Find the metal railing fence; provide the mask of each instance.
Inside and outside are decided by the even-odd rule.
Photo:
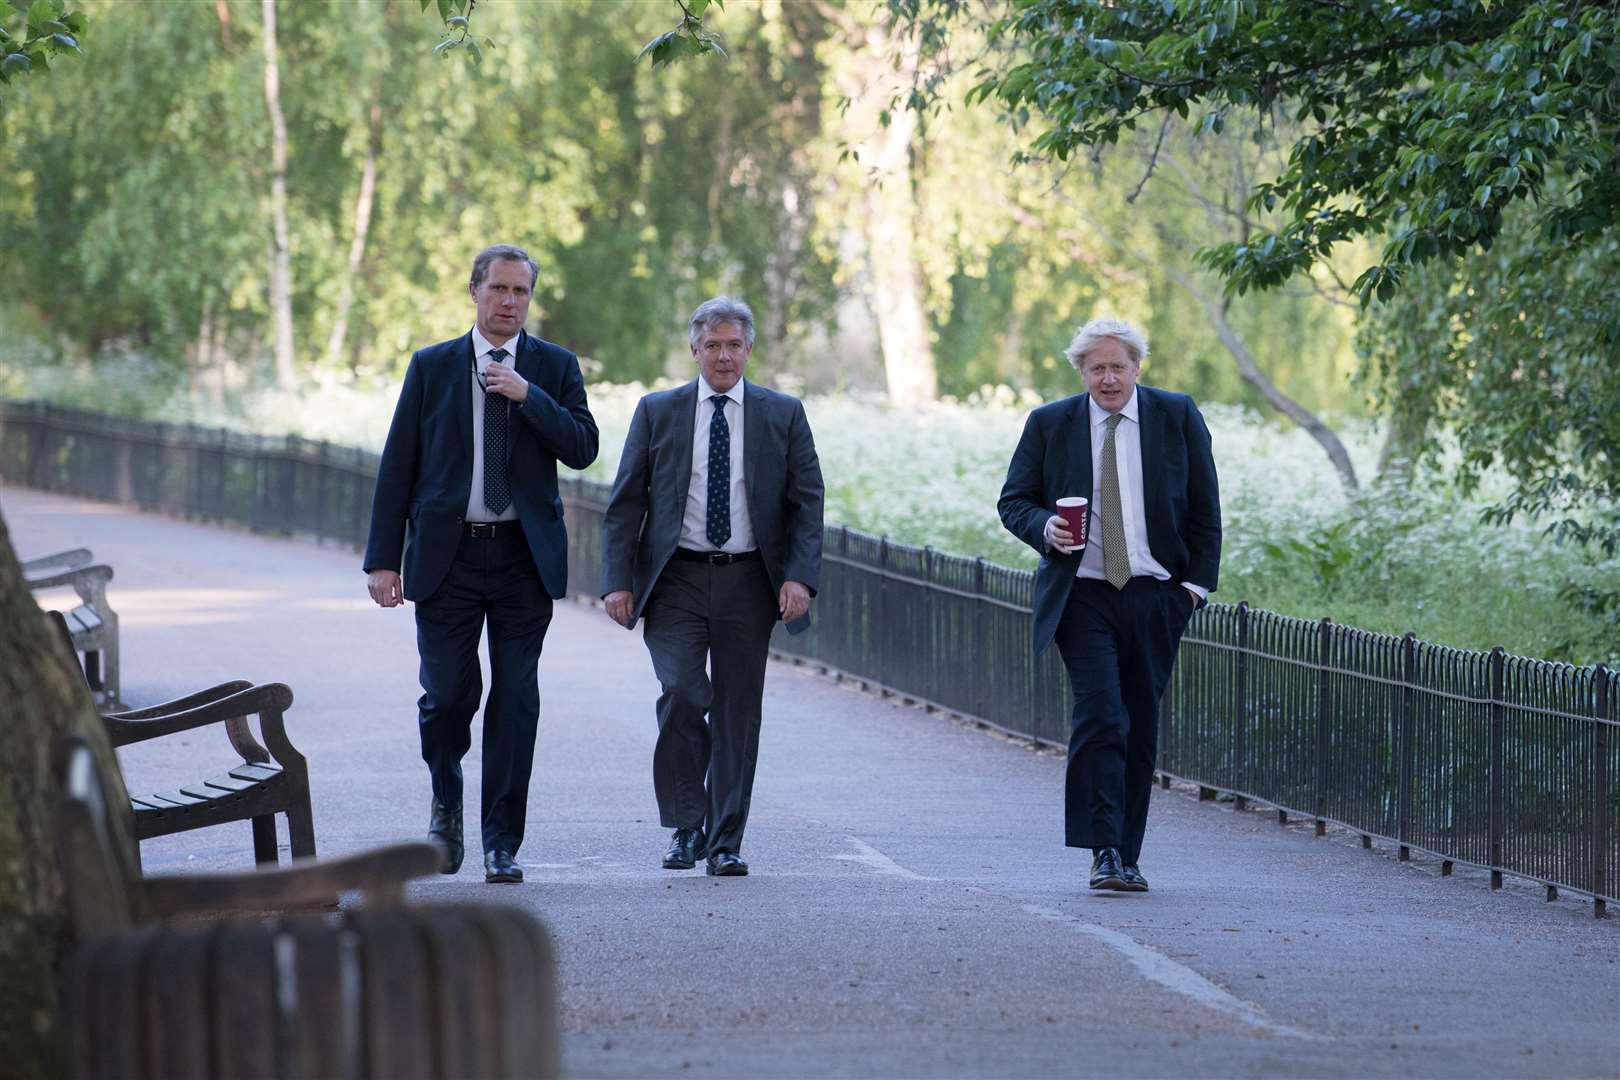
[[[1402,859],[1414,851],[1487,869],[1498,886],[1504,872],[1593,896],[1597,915],[1620,893],[1620,672],[1450,647],[1253,609],[1216,603],[1193,616],[1161,711],[1160,774],[1291,814],[1343,826],[1397,845]],[[1036,662],[1028,642],[1033,574],[832,526],[826,534],[823,581],[810,630],[795,638],[778,629],[774,649],[896,694],[1060,747],[1068,742],[1069,690],[1055,649]],[[331,444],[113,417],[36,403],[0,403],[0,480],[198,519],[364,545],[377,455]],[[601,517],[609,489],[590,480],[564,479],[572,581],[580,593],[594,594],[600,567]]]

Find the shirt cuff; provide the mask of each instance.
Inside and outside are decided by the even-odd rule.
[[[1207,588],[1188,582],[1182,581],[1181,585],[1185,588],[1194,593],[1202,600],[1207,600],[1210,591]]]

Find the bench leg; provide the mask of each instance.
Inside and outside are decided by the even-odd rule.
[[[314,857],[316,853],[311,804],[306,800],[286,810],[288,822],[291,852],[294,858],[305,858]]]
[[[255,860],[259,864],[275,865],[278,861],[275,822],[273,813],[251,818]]]
[[[103,685],[109,704],[118,705],[122,703],[120,678],[119,647],[116,634],[116,627],[103,653]]]
[[[102,673],[101,654],[100,650],[85,650],[84,655],[84,666],[86,681],[93,693],[98,693],[104,690]]]

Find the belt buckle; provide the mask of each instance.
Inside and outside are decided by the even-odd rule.
[[[715,552],[710,557],[710,561],[712,565],[719,566],[726,566],[732,564],[735,560],[735,556],[731,554],[722,552]]]
[[[475,538],[486,538],[493,537],[496,531],[494,523],[474,522],[469,522],[468,524],[470,535]]]

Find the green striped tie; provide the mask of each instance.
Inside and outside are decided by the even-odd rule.
[[[1117,467],[1116,434],[1119,423],[1125,418],[1119,413],[1114,413],[1105,420],[1107,428],[1101,456],[1101,491],[1102,539],[1105,579],[1117,589],[1123,589],[1132,576],[1125,533]]]

